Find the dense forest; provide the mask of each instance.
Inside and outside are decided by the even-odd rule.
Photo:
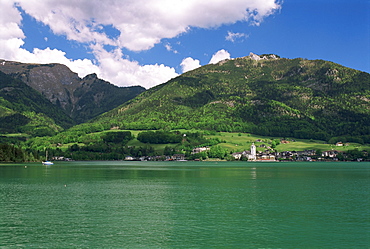
[[[20,147],[9,144],[0,143],[0,161],[3,162],[30,162],[37,161],[39,158],[37,154],[33,154],[33,152],[24,150]]]

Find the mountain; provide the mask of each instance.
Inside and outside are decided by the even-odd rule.
[[[70,127],[75,124],[73,120],[59,108],[51,103],[38,92],[20,80],[15,79],[0,71],[0,133],[16,133],[20,132],[35,136],[53,135],[58,132]]]
[[[122,105],[104,114],[90,122],[89,126],[103,127],[107,129],[118,127],[122,129],[201,129],[221,131],[248,132],[262,135],[318,139],[322,140],[337,136],[364,136],[370,134],[370,74],[352,69],[325,60],[309,60],[300,58],[292,59],[281,58],[273,54],[259,55],[251,54],[246,57],[222,61],[216,64],[207,65],[181,75],[165,83],[148,90]]]
[[[96,74],[92,74],[88,75],[82,79],[75,73],[70,70],[67,66],[59,64],[31,64],[0,60],[0,71],[5,73],[14,78],[21,80],[47,98],[50,102],[63,109],[65,113],[69,115],[76,123],[82,123],[116,107],[133,98],[146,90],[141,86],[127,87],[118,87],[98,78]]]

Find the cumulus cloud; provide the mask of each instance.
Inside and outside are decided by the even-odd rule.
[[[20,27],[22,19],[22,18],[18,9],[14,8],[14,3],[11,1],[4,0],[0,0],[0,6],[1,4],[0,13],[0,40],[5,40],[9,39],[18,38],[22,39],[25,38],[24,34],[21,28]]]
[[[55,0],[42,1],[38,0],[0,0],[0,58],[24,62],[45,63],[55,62],[65,64],[82,77],[89,73],[95,72],[101,77],[117,85],[142,85],[147,88],[166,81],[177,75],[174,69],[164,65],[141,65],[137,62],[121,57],[121,49],[125,48],[134,51],[141,51],[150,49],[164,38],[172,38],[188,31],[190,27],[207,28],[212,28],[241,21],[248,21],[253,24],[258,25],[266,17],[274,13],[281,5],[275,0],[211,0],[207,1],[191,0],[112,0],[108,1],[94,0],[65,1]],[[96,58],[96,63],[84,58],[73,60],[69,59],[64,52],[58,49],[34,49],[31,53],[23,48],[25,36],[22,29],[22,18],[20,9],[42,24],[48,26],[54,34],[64,36],[69,40],[77,41],[93,48],[93,53]],[[199,65],[196,60],[186,60],[182,66],[183,70]],[[224,59],[230,56],[226,51],[220,52],[211,59],[212,64],[220,58]],[[106,26],[114,29],[116,34],[112,36],[105,31]],[[103,49],[104,45],[112,45],[116,50],[109,52]],[[167,49],[176,53],[168,43]]]
[[[228,31],[228,35],[224,38],[228,41],[234,42],[244,40],[244,39],[249,37],[250,36],[244,33],[235,33]]]
[[[139,65],[138,62],[125,59],[120,49],[109,52],[105,50],[99,45],[92,46],[95,56],[99,62],[99,67],[100,73],[97,74],[99,77],[107,80],[111,82],[115,82],[116,85],[120,86],[141,85],[147,89],[159,84],[163,83],[174,77],[178,76],[174,68],[169,67],[162,64],[148,65]]]
[[[213,55],[209,63],[210,64],[215,64],[221,61],[226,59],[230,59],[230,53],[223,49],[220,50]]]
[[[183,59],[180,65],[181,65],[183,73],[187,72],[188,71],[193,70],[199,67],[201,67],[200,61],[196,59],[190,58],[192,57],[188,57],[184,59]],[[221,49],[214,54],[209,62],[209,64],[215,64],[223,60],[227,59],[231,59],[230,53],[227,51],[223,49]]]
[[[182,69],[182,72],[185,73],[185,72],[193,70],[201,66],[199,60],[191,58],[192,57],[188,57],[184,59],[183,59],[180,65],[181,65]]]
[[[93,64],[91,60],[85,59],[70,60],[66,56],[65,52],[60,50],[47,48],[42,50],[37,48],[30,52],[20,47],[25,43],[20,39],[15,38],[5,41],[0,41],[0,57],[12,61],[16,61],[26,63],[38,63],[42,64],[53,63],[58,63],[63,64],[67,66],[73,71],[77,73],[81,78],[91,73],[99,73],[100,71],[99,67]]]
[[[210,28],[239,21],[249,21],[257,25],[266,17],[281,7],[275,0],[211,0],[207,1],[191,0],[184,1],[180,0],[114,0],[109,1],[93,0],[66,1],[54,0],[44,1],[36,0],[17,0],[19,6],[27,13],[44,24],[50,26],[54,33],[66,35],[68,39],[84,42],[94,42],[124,47],[134,51],[138,51],[150,49],[163,38],[172,38],[187,31],[191,27]],[[111,40],[99,27],[110,24],[120,32],[119,36]]]

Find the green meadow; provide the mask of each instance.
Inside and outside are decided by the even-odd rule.
[[[207,137],[213,138],[217,138],[225,142],[218,144],[221,146],[229,150],[229,151],[238,152],[251,149],[249,148],[253,142],[257,146],[257,150],[264,151],[264,147],[258,147],[262,145],[271,146],[272,140],[283,140],[287,142],[278,144],[275,148],[278,152],[285,151],[295,151],[312,150],[312,149],[325,151],[328,150],[333,150],[344,151],[356,149],[363,150],[370,150],[370,144],[363,145],[355,143],[349,143],[344,146],[337,146],[333,144],[329,144],[324,141],[318,140],[297,139],[293,138],[270,137],[264,136],[260,136],[247,133],[233,133],[221,132],[214,135],[208,135]]]

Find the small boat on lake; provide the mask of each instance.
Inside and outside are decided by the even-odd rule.
[[[41,164],[46,165],[53,165],[54,163],[50,161],[48,161],[48,153],[46,149],[46,160],[41,162],[43,163]]]

